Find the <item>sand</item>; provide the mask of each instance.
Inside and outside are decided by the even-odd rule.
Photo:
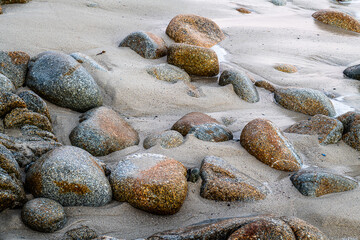
[[[0,16],[0,50],[22,50],[34,56],[43,51],[56,50],[68,53],[79,52],[89,55],[110,71],[106,73],[87,67],[103,90],[106,105],[113,107],[140,133],[141,141],[139,145],[100,158],[112,167],[127,154],[144,152],[164,154],[180,161],[187,167],[199,167],[204,156],[211,155],[221,157],[246,174],[267,185],[271,193],[265,200],[254,203],[228,202],[217,202],[204,199],[199,196],[201,181],[190,183],[187,199],[179,212],[171,216],[157,216],[135,209],[128,204],[114,201],[103,207],[65,207],[68,222],[63,229],[51,234],[46,234],[32,231],[21,222],[19,209],[7,210],[0,213],[0,239],[60,239],[67,230],[86,224],[101,234],[127,239],[144,238],[156,232],[185,226],[208,219],[259,214],[272,214],[298,217],[316,226],[332,239],[357,239],[360,234],[360,188],[345,193],[333,194],[317,198],[304,197],[292,186],[288,173],[273,169],[255,159],[242,148],[238,141],[215,143],[201,141],[192,136],[186,137],[186,142],[179,147],[167,150],[157,146],[147,150],[142,147],[142,140],[150,134],[168,129],[183,115],[192,111],[200,111],[206,113],[220,121],[223,117],[232,118],[236,121],[229,127],[237,140],[243,127],[254,118],[267,118],[283,129],[298,121],[307,119],[309,116],[287,110],[276,104],[271,93],[258,87],[260,102],[251,104],[240,99],[234,92],[231,85],[223,87],[217,86],[217,78],[193,78],[193,83],[203,93],[199,99],[187,96],[185,85],[180,82],[173,84],[156,80],[145,72],[147,66],[166,62],[166,57],[155,60],[144,59],[128,48],[117,48],[120,41],[130,33],[136,31],[149,31],[159,35],[170,45],[173,41],[164,33],[167,25],[175,15],[190,13],[210,18],[216,22],[228,37],[214,48],[220,55],[222,69],[233,67],[246,71],[256,79],[265,79],[281,86],[307,87],[334,94],[338,97],[333,100],[338,114],[354,109],[360,109],[359,81],[344,78],[342,71],[347,67],[360,62],[359,34],[353,33],[317,22],[310,15],[317,10],[333,8],[360,17],[360,1],[339,5],[336,1],[320,0],[316,1],[300,0],[289,1],[286,6],[276,6],[266,0],[236,0],[232,1],[208,0],[178,0],[174,1],[146,0],[33,0],[27,4],[3,5],[4,14]],[[286,134],[301,154],[307,166],[325,167],[340,173],[351,172],[355,177],[360,164],[360,153],[342,142],[326,146],[319,145],[316,136]],[[79,113],[48,103],[54,124],[55,133],[63,144],[70,145],[68,135],[78,122]],[[290,74],[277,71],[272,67],[278,63],[294,64],[299,72]],[[236,11],[237,6],[252,10],[252,14],[242,14]],[[97,7],[88,7],[88,3],[97,3]],[[101,56],[95,54],[105,51]]]

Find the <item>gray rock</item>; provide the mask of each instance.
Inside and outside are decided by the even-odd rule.
[[[28,66],[28,63],[30,59],[30,56],[26,53],[18,51],[8,52],[4,51],[0,51],[0,73],[7,77],[14,84],[15,88],[19,88],[20,87],[24,84]]]
[[[25,125],[21,127],[21,131],[24,137],[25,136],[34,137],[38,137],[39,140],[52,141],[58,142],[58,140],[56,136],[52,133],[48,131],[43,130],[33,125]]]
[[[77,61],[82,64],[85,63],[85,64],[89,64],[91,67],[104,72],[108,72],[105,68],[100,65],[92,58],[84,54],[77,52],[70,54],[71,58],[72,57]]]
[[[16,90],[14,85],[11,80],[8,79],[5,75],[1,74],[0,75],[0,89],[7,92],[15,92],[15,90]]]
[[[346,113],[341,115],[336,118],[340,121],[341,121],[344,127],[343,137],[342,138],[345,143],[359,151],[360,151],[360,113],[354,112],[348,112]]]
[[[0,90],[0,117],[4,117],[5,115],[11,111],[16,108],[26,108],[26,103],[18,96],[12,93],[3,91]]]
[[[73,229],[70,230],[65,233],[63,240],[88,240],[93,239],[98,237],[98,235],[95,230],[92,229],[87,226],[83,226]]]
[[[20,169],[19,165],[16,160],[13,156],[10,150],[9,150],[4,146],[0,144],[0,168],[1,168],[7,172],[9,174],[14,174],[16,178],[20,180],[21,178]]]
[[[148,149],[156,145],[156,144],[160,144],[160,146],[167,149],[177,147],[181,145],[184,141],[184,139],[182,135],[178,132],[173,130],[169,130],[161,133],[150,136],[144,139],[143,145],[145,149]]]
[[[49,101],[62,107],[66,107],[77,111],[84,112],[95,107],[101,106],[103,101],[100,89],[90,74],[73,58],[68,55],[58,52],[45,52],[38,55],[29,66],[29,72],[26,80],[26,84],[37,93]]]
[[[95,156],[103,156],[115,151],[118,151],[130,146],[137,145],[139,142],[139,137],[137,132],[124,120],[120,117],[118,113],[107,107],[100,107],[87,112],[81,118],[81,123],[73,129],[69,137],[72,145],[82,148]]]
[[[190,82],[191,80],[190,76],[182,69],[173,65],[165,63],[157,65],[148,67],[147,70],[148,74],[149,74],[158,79],[161,80],[173,83],[175,83],[178,81]]]
[[[201,140],[213,142],[217,142],[228,141],[233,139],[233,135],[230,130],[228,130],[225,126],[215,123],[210,123],[206,124],[198,125],[190,129],[189,134],[194,134],[195,137]]]
[[[274,5],[281,6],[285,6],[287,4],[287,0],[271,0],[271,1]]]
[[[360,64],[358,65],[351,66],[347,68],[343,71],[343,73],[344,75],[348,77],[353,79],[360,80]]]
[[[112,194],[110,185],[98,160],[85,151],[76,147],[65,146],[59,147],[44,155],[31,166],[26,176],[26,185],[30,192],[36,197],[46,197],[57,201],[64,206],[101,206],[106,204],[111,200]]]
[[[23,99],[26,104],[27,108],[32,111],[35,112],[42,114],[48,118],[51,123],[51,119],[50,115],[46,102],[40,97],[32,91],[30,90],[25,90],[19,93],[18,92],[18,96]]]
[[[66,217],[64,209],[59,203],[53,200],[45,198],[37,198],[32,200],[31,200],[25,204],[23,208],[21,213],[22,221],[29,227],[34,230],[42,232],[54,232],[64,227],[66,221]]]
[[[253,83],[246,74],[237,70],[231,69],[233,70],[224,70],[219,79],[219,84],[220,86],[224,86],[230,84],[232,84],[235,92],[240,98],[246,101],[251,103],[258,102],[259,100],[259,96],[257,90],[254,85]]]

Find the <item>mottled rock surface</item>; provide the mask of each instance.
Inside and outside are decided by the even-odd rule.
[[[208,77],[217,75],[219,72],[219,64],[217,55],[214,50],[202,47],[185,44],[174,44],[169,47],[168,51],[167,62],[170,64],[174,65],[183,69],[189,74],[203,76],[208,76]]]
[[[360,80],[360,64],[352,66],[351,66],[347,68],[343,71],[343,74],[348,77],[353,79]]]
[[[52,133],[48,131],[44,130],[41,129],[33,125],[25,125],[21,127],[21,132],[23,136],[36,137],[38,137],[46,141],[54,141],[58,142],[58,140],[56,136]]]
[[[156,144],[160,144],[160,146],[167,149],[172,148],[178,147],[179,146],[184,142],[184,138],[183,137],[179,132],[173,130],[169,130],[161,133],[150,136],[144,139],[143,145],[145,149],[148,149],[156,145]]]
[[[346,113],[341,115],[336,118],[340,121],[341,121],[344,127],[343,137],[342,138],[345,143],[359,151],[360,151],[360,113],[354,112],[348,112]]]
[[[240,71],[232,69],[233,70],[227,70],[223,71],[219,79],[219,84],[220,86],[224,86],[228,84],[232,84],[235,92],[240,98],[246,101],[251,103],[258,102],[259,100],[259,95],[253,83],[249,78],[247,75]]]
[[[25,103],[27,108],[32,111],[35,112],[42,114],[47,117],[50,121],[51,122],[50,112],[49,111],[46,102],[40,97],[32,91],[30,90],[25,90],[18,93],[18,95],[21,99],[22,98]]]
[[[34,112],[31,111],[25,108],[16,108],[6,115],[4,120],[4,124],[6,128],[14,128],[21,127],[25,125],[33,125],[38,127],[44,130],[51,132],[53,131],[51,123],[47,117],[41,114]]]
[[[37,198],[32,200],[31,200],[25,204],[22,210],[21,214],[22,222],[29,227],[34,230],[42,232],[54,232],[64,227],[66,221],[66,217],[64,209],[59,203],[53,200],[45,198]]]
[[[289,64],[276,64],[274,67],[276,70],[287,73],[293,73],[297,72],[297,68],[293,65]]]
[[[228,141],[233,139],[233,135],[231,131],[224,126],[216,123],[205,123],[207,124],[197,125],[191,128],[188,134],[194,134],[195,137],[201,140],[213,142],[219,142]]]
[[[274,5],[281,6],[285,6],[287,4],[287,0],[271,0],[271,1]]]
[[[300,193],[306,196],[315,197],[320,197],[320,196],[332,193],[348,191],[353,189],[358,186],[358,182],[355,180],[348,177],[336,174],[320,169],[315,169],[311,168],[311,169],[302,170],[294,174],[290,178],[294,186],[298,189]]]
[[[185,115],[174,124],[171,129],[177,131],[183,135],[184,136],[186,136],[191,129],[195,126],[201,125],[203,124],[214,123],[221,124],[217,120],[203,113],[199,112],[192,112]]]
[[[21,178],[20,172],[20,168],[16,160],[15,160],[11,151],[1,144],[0,145],[0,168],[1,168],[7,172],[9,175],[14,174],[15,177],[20,180]]]
[[[113,191],[114,199],[118,201],[126,201],[135,207],[148,212],[161,215],[174,214],[179,211],[187,195],[187,189],[186,168],[180,162],[162,155],[145,153],[130,155],[120,161],[110,176],[110,181]]]
[[[287,171],[296,171],[300,169],[302,165],[302,161],[299,156],[292,144],[283,134],[281,130],[270,121],[265,119],[254,119],[247,124],[242,131],[240,139],[240,143],[250,154],[254,156],[259,160],[273,168],[280,170]]]
[[[160,37],[152,33],[139,31],[140,32],[134,32],[129,35],[124,39],[122,41],[119,46],[120,47],[129,47],[141,56],[148,59],[155,59],[160,58],[166,55],[167,53],[167,47],[164,40]]]
[[[318,135],[319,143],[326,145],[327,144],[332,144],[337,142],[341,140],[343,131],[343,124],[339,120],[323,115],[318,114],[312,117],[308,120],[301,121],[292,125],[283,132],[302,134],[311,135]]]
[[[303,240],[313,240],[311,239],[318,240],[327,240],[328,238],[317,228],[305,222],[305,221],[295,217],[281,217],[280,219],[285,222],[290,226],[296,237],[296,239]]]
[[[338,11],[334,10],[328,10],[324,9],[326,10],[320,10],[316,12],[312,15],[312,17],[321,22],[351,31],[352,31],[360,33],[360,24],[358,20],[357,20],[353,17],[343,12]]]
[[[225,39],[225,36],[217,24],[211,20],[207,18],[195,15],[190,14],[186,15],[178,15],[171,20],[166,30],[166,34],[176,42],[179,43],[183,43],[205,47],[209,48],[213,46],[224,39]]]
[[[98,237],[98,235],[95,230],[92,229],[87,226],[83,226],[73,229],[70,230],[65,233],[64,236],[63,240],[87,240],[94,239]]]
[[[26,108],[26,103],[18,96],[12,93],[3,91],[0,90],[0,117],[2,117],[4,116],[11,111],[16,108]]]
[[[15,88],[19,88],[20,87],[24,84],[30,57],[27,53],[19,51],[5,52],[7,51],[0,51],[0,73],[7,77],[14,84]]]
[[[114,111],[110,108],[106,107],[100,107],[89,111],[83,115],[78,126],[73,129],[69,137],[72,145],[82,148],[95,156],[103,156],[115,151],[118,151],[130,146],[137,145],[139,142],[139,137],[137,132],[123,119]]]
[[[110,185],[98,160],[85,151],[76,147],[65,146],[59,147],[44,155],[32,165],[27,173],[26,180],[26,188],[36,197],[46,197],[57,201],[64,206],[101,206],[106,204],[111,200],[112,194]]]
[[[11,80],[8,79],[5,75],[1,74],[0,75],[0,90],[7,92],[15,92],[15,90],[16,90],[14,85]]]
[[[206,156],[202,162],[200,173],[203,181],[201,188],[201,196],[207,199],[221,201],[247,201],[260,200],[265,199],[267,193],[265,187],[261,184],[255,180],[240,172],[222,159],[218,157],[212,156]]]
[[[160,64],[155,66],[151,66],[147,68],[147,72],[154,77],[160,80],[166,81],[168,82],[175,83],[178,81],[190,82],[191,80],[190,76],[182,69],[173,65],[164,63],[165,64]]]
[[[29,65],[29,72],[25,83],[34,91],[41,96],[53,103],[63,107],[69,108],[76,111],[83,112],[102,105],[102,97],[100,89],[90,74],[73,58],[63,53],[57,52],[43,52],[33,59]]]

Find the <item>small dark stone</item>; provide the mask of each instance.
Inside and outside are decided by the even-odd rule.
[[[87,226],[83,226],[73,229],[70,230],[65,233],[63,240],[90,240],[98,237],[98,235],[95,230],[92,229]]]
[[[226,128],[225,126],[215,123],[208,123],[206,124],[198,125],[191,128],[188,134],[194,134],[195,137],[201,140],[213,142],[219,142],[228,141],[233,139],[233,135],[231,131]]]
[[[33,125],[38,127],[44,130],[52,132],[53,131],[52,126],[48,118],[45,116],[41,114],[34,112],[31,111],[25,108],[15,108],[17,109],[13,109],[10,113],[6,115],[4,120],[4,124],[6,128],[16,128],[21,127],[25,125]]]
[[[47,117],[50,121],[51,123],[51,119],[49,111],[47,105],[44,100],[32,91],[30,90],[25,90],[19,93],[18,92],[18,96],[23,99],[26,104],[27,108],[32,111],[35,112],[42,114]]]
[[[18,96],[12,93],[0,90],[0,117],[2,117],[4,116],[11,111],[16,108],[26,108],[26,103]]]
[[[15,88],[19,88],[20,87],[24,84],[27,71],[28,63],[30,59],[30,56],[26,53],[18,51],[8,52],[4,51],[0,51],[0,73],[7,77],[14,84]]]
[[[196,183],[200,177],[200,172],[199,168],[191,168],[187,170],[187,181],[191,182]]]
[[[343,73],[344,75],[348,77],[353,79],[360,80],[360,64],[358,65],[351,66],[347,68],[343,71]]]

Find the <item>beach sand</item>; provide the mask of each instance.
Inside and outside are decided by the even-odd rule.
[[[9,209],[0,213],[0,239],[59,239],[69,230],[85,224],[100,234],[126,239],[145,238],[157,232],[185,226],[209,219],[266,214],[293,216],[300,218],[317,227],[331,239],[357,239],[360,234],[360,188],[348,192],[313,198],[302,196],[292,185],[288,173],[273,169],[257,160],[235,141],[216,143],[202,141],[188,135],[184,144],[177,148],[165,149],[158,146],[146,150],[141,146],[145,136],[168,129],[185,114],[194,111],[204,112],[220,121],[224,117],[236,120],[229,128],[238,140],[243,127],[254,118],[267,118],[283,129],[298,121],[308,119],[309,116],[284,109],[273,101],[273,93],[258,87],[260,98],[259,103],[248,103],[240,99],[234,92],[231,85],[222,87],[217,84],[217,78],[193,78],[193,83],[203,93],[199,99],[187,95],[185,85],[181,82],[173,84],[157,80],[145,72],[148,66],[166,62],[166,57],[154,60],[145,59],[128,48],[117,47],[122,39],[134,31],[148,31],[160,35],[168,45],[174,43],[164,32],[171,18],[179,14],[195,14],[209,18],[216,22],[227,36],[215,48],[222,60],[220,64],[221,69],[234,67],[245,71],[257,80],[264,79],[281,86],[305,87],[335,94],[337,98],[333,99],[338,114],[360,108],[359,81],[344,78],[343,71],[346,67],[360,63],[360,35],[317,22],[310,16],[318,9],[337,9],[360,18],[360,1],[340,5],[336,1],[320,0],[316,1],[300,0],[289,1],[286,6],[276,6],[266,0],[180,0],[174,1],[146,0],[33,0],[27,4],[3,5],[4,14],[0,16],[0,49],[25,51],[33,57],[44,51],[51,50],[62,51],[66,53],[79,52],[89,55],[110,71],[102,72],[87,67],[103,91],[106,104],[121,114],[140,133],[141,144],[99,158],[112,167],[127,154],[147,152],[164,154],[181,162],[187,167],[198,167],[205,156],[214,155],[222,158],[249,176],[267,185],[271,193],[265,200],[250,203],[234,202],[216,202],[200,198],[201,181],[189,184],[188,195],[183,206],[177,214],[170,216],[157,216],[134,208],[128,204],[114,201],[104,207],[64,207],[69,221],[64,228],[54,233],[46,234],[31,230],[22,223],[19,209]],[[325,146],[319,144],[316,136],[286,134],[303,158],[305,165],[323,167],[342,173],[353,172],[360,164],[360,153],[342,142]],[[56,135],[63,144],[70,145],[69,134],[78,122],[79,113],[48,103]],[[277,62],[295,65],[299,72],[290,74],[277,71],[273,67]],[[243,14],[236,11],[239,6],[251,10],[252,14]],[[97,7],[89,7],[89,3],[97,3]],[[101,56],[95,54],[105,51]]]

